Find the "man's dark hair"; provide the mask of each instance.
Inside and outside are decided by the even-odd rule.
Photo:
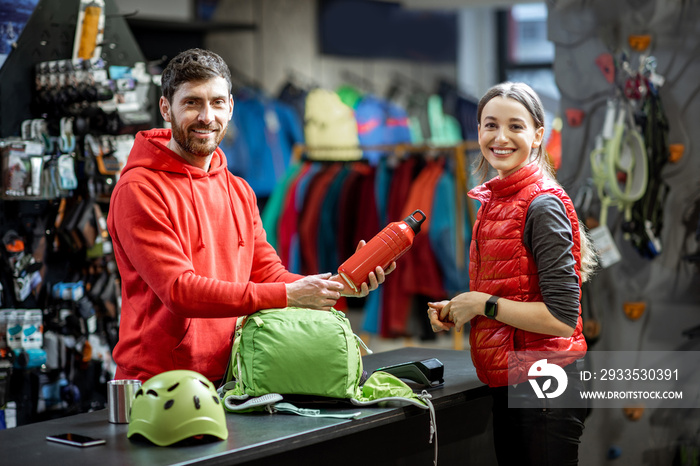
[[[189,50],[182,52],[172,59],[163,72],[161,80],[162,94],[169,102],[172,102],[172,97],[182,83],[196,81],[200,81],[220,77],[227,79],[229,94],[232,89],[231,75],[229,67],[219,55],[213,52],[197,48],[194,48]]]

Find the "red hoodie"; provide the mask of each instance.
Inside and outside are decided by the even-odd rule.
[[[223,377],[229,357],[231,340],[237,316],[247,315],[261,309],[287,306],[285,282],[292,282],[302,277],[286,271],[272,246],[266,240],[254,194],[248,183],[228,172],[225,155],[217,147],[208,172],[188,164],[166,146],[171,137],[170,129],[157,129],[138,133],[131,153],[111,196],[108,225],[122,282],[122,304],[118,342],[113,353],[117,368],[116,378],[145,379],[165,371],[179,369],[194,370],[215,381]]]

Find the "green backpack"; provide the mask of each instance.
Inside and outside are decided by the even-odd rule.
[[[326,311],[298,308],[260,310],[247,317],[235,336],[228,379],[235,378],[237,383],[234,389],[237,395],[256,397],[272,393],[292,395],[308,395],[346,399],[355,396],[363,373],[362,360],[357,338],[353,333],[348,319],[337,310]]]
[[[430,442],[436,433],[434,410],[427,391],[417,394],[403,381],[389,373],[376,371],[365,381],[359,342],[370,354],[371,352],[353,332],[349,321],[342,312],[333,309],[326,311],[289,307],[281,309],[262,310],[246,317],[236,330],[230,361],[224,385],[219,389],[226,411],[233,413],[260,411],[287,413],[317,417],[356,418],[361,412],[337,412],[329,414],[316,409],[299,408],[286,400],[285,395],[304,395],[328,402],[328,398],[349,401],[354,406],[414,405],[430,411]],[[437,455],[437,439],[434,446]]]
[[[430,395],[426,393],[414,394],[410,387],[391,374],[376,372],[365,382],[360,346],[371,352],[353,332],[349,321],[342,312],[332,309],[328,311],[290,307],[286,308],[262,310],[246,317],[236,330],[230,362],[222,392],[225,396],[240,400],[272,394],[289,395],[302,395],[349,400],[358,405],[364,405],[383,398],[406,398],[406,402],[428,408]],[[387,386],[386,394],[382,392],[381,386]],[[236,411],[232,405],[230,411]]]

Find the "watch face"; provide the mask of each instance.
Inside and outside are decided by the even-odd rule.
[[[487,302],[485,308],[485,315],[490,318],[493,319],[496,317],[497,313],[497,303],[498,297],[492,296]]]
[[[487,303],[485,311],[485,315],[488,317],[493,317],[495,312],[495,304],[491,303]]]

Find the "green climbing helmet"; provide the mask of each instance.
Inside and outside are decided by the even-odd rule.
[[[187,370],[171,370],[152,377],[143,384],[136,394],[132,404],[127,438],[135,434],[140,434],[155,444],[161,446],[166,446],[195,436],[211,435],[223,440],[229,437],[225,417],[225,411],[218,395],[212,383],[202,375],[196,372]]]

